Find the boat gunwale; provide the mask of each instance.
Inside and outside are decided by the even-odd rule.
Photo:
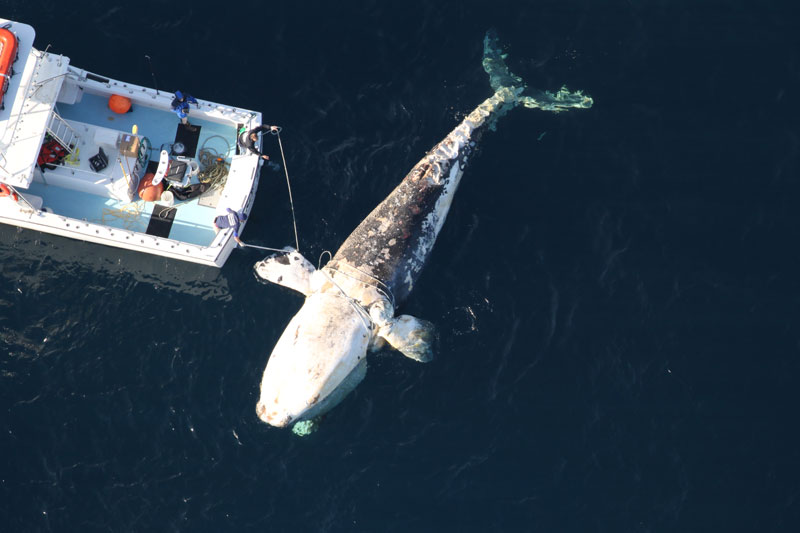
[[[207,246],[97,223],[19,204],[5,207],[0,203],[0,223],[64,237],[210,266],[222,267],[235,246],[233,230],[229,228],[218,232]],[[66,71],[57,77],[62,78],[61,83],[74,83],[85,93],[103,97],[112,94],[120,94],[131,99],[133,103],[160,111],[170,111],[174,94],[98,75],[70,64],[67,57],[39,50],[32,46],[27,56],[34,55],[40,59],[50,56],[66,60]],[[237,170],[248,177],[237,176],[237,187],[226,192],[227,186],[223,187],[216,210],[220,211],[227,207],[249,214],[255,202],[261,165],[260,158],[252,154],[235,154],[231,156],[230,176],[233,171],[234,160],[238,163]],[[262,116],[260,112],[214,102],[198,99],[198,118],[226,126],[232,126],[237,134],[240,124],[250,129],[260,122]],[[56,105],[64,85],[54,99]],[[34,32],[33,28],[23,23],[8,21],[12,23],[27,26]],[[243,229],[247,222],[243,222],[239,231]],[[21,192],[29,187],[20,187]],[[118,237],[124,234],[126,239]],[[29,98],[26,91],[24,98]]]

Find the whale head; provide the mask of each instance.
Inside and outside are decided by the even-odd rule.
[[[309,294],[304,304],[283,332],[270,357],[262,378],[260,398],[255,410],[261,420],[273,426],[283,427],[319,416],[335,406],[359,384],[366,372],[366,353],[372,337],[371,326],[368,319],[349,300],[339,293],[320,292]]]

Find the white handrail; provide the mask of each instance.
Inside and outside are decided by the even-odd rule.
[[[29,202],[27,198],[18,191],[17,191],[15,187],[9,184],[9,188],[16,194],[18,199],[21,199],[24,203],[28,205],[34,213],[37,213],[41,211],[35,207]]]

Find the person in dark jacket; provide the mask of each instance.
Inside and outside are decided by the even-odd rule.
[[[217,216],[214,220],[214,225],[215,233],[218,233],[220,229],[233,228],[234,232],[234,238],[240,246],[244,246],[244,244],[239,237],[239,230],[242,223],[248,219],[246,214],[227,208],[227,214]]]
[[[188,115],[190,107],[190,104],[195,104],[199,109],[199,103],[193,96],[178,90],[175,93],[175,97],[172,101],[171,106],[172,110],[178,115],[184,125],[188,124]]]
[[[259,151],[255,144],[258,142],[258,134],[267,131],[278,131],[278,126],[273,126],[261,125],[239,136],[239,143],[245,150],[248,153],[256,154],[265,160],[269,160],[269,156],[262,151]]]

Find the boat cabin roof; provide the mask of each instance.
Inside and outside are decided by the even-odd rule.
[[[69,58],[45,53],[33,49],[35,30],[29,25],[0,18],[0,27],[9,24],[8,28],[18,38],[19,58],[14,67],[15,75],[10,77],[8,89],[3,100],[6,109],[0,110],[0,182],[25,188],[30,185],[41,146],[58,96],[68,70]]]

